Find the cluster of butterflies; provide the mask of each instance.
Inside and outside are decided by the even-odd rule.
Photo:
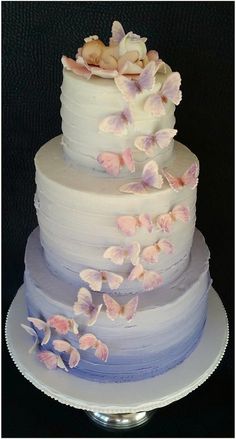
[[[78,329],[78,326],[74,319],[69,319],[61,315],[54,315],[46,321],[32,317],[28,317],[27,320],[38,330],[43,332],[43,337],[40,344],[42,346],[47,345],[51,337],[51,328],[55,329],[55,333],[65,336],[69,331],[79,337],[79,349],[86,350],[90,348],[95,349],[95,356],[101,360],[106,362],[108,357],[109,351],[107,345],[100,340],[99,340],[92,334],[88,333],[80,336]],[[77,366],[80,360],[80,354],[78,350],[68,342],[65,340],[59,339],[55,339],[52,343],[54,349],[61,353],[65,353],[69,355],[68,364],[71,369]],[[68,371],[60,355],[48,350],[44,349],[38,353],[39,360],[43,362],[48,369],[54,369],[58,367]],[[22,328],[29,334],[35,338],[35,342],[29,350],[30,355],[39,344],[39,339],[38,334],[32,326],[21,324]]]

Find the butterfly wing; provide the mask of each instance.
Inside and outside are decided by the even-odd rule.
[[[97,346],[95,352],[95,356],[101,360],[102,361],[107,362],[108,357],[109,353],[109,351],[107,345],[103,343],[99,340],[98,341]]]
[[[151,245],[143,249],[142,254],[142,258],[145,262],[150,263],[156,263],[158,260],[158,251],[155,245]]]
[[[117,246],[111,246],[104,252],[103,257],[107,259],[109,259],[114,263],[118,265],[122,265],[124,263],[125,257],[125,252],[124,248]]]
[[[155,141],[158,146],[162,149],[163,149],[169,146],[170,142],[177,133],[177,130],[175,129],[162,129],[158,131],[157,131],[155,135]]]
[[[69,353],[71,351],[71,347],[70,343],[64,340],[61,340],[57,339],[59,340],[54,340],[53,343],[53,347],[59,352],[64,352]]]
[[[123,277],[114,273],[105,271],[107,272],[104,272],[106,277],[107,282],[110,288],[111,289],[113,290],[119,288],[119,287],[123,281]]]
[[[121,192],[135,194],[142,194],[146,193],[146,189],[142,181],[141,182],[137,182],[129,183],[122,185],[119,189]]]
[[[113,115],[108,116],[102,120],[100,124],[99,125],[99,130],[108,133],[112,133],[116,135],[122,135],[126,133],[127,131],[127,124],[130,123],[130,118],[126,117],[126,113],[121,112]]]
[[[85,333],[87,334],[82,335],[79,340],[79,346],[81,350],[86,350],[90,348],[94,348],[95,347],[97,343],[97,339],[94,334],[89,333]]]
[[[88,322],[87,323],[88,326],[93,326],[96,322],[99,315],[102,307],[103,305],[101,304],[97,306],[94,306],[92,310],[90,312],[89,317],[90,317]]]
[[[100,291],[102,286],[102,275],[99,271],[91,269],[85,269],[80,272],[80,276],[82,280],[89,284],[90,288],[94,291]]]
[[[179,191],[183,186],[182,182],[180,178],[173,175],[165,168],[162,171],[169,184],[169,185],[175,192],[179,192]]]
[[[142,226],[146,228],[149,233],[151,233],[153,230],[153,223],[150,215],[148,214],[140,214],[139,217],[139,221]]]
[[[136,138],[134,143],[137,149],[144,152],[149,157],[153,155],[155,150],[156,145],[156,141],[155,136],[151,135],[147,135],[145,136],[139,136]]]
[[[146,100],[144,106],[144,110],[149,113],[156,117],[160,117],[164,115],[165,115],[165,106],[162,100],[162,98],[159,92],[158,92],[149,96]]]
[[[196,162],[192,164],[183,175],[182,178],[183,183],[188,186],[192,189],[193,189],[197,186],[198,182],[199,168],[198,164]]]
[[[180,102],[182,98],[182,92],[180,91],[181,79],[180,74],[177,72],[172,72],[168,77],[164,83],[161,90],[161,95],[170,100],[177,106]]]
[[[44,345],[48,343],[50,339],[51,335],[51,331],[50,328],[47,323],[40,319],[36,318],[28,317],[27,320],[33,324],[37,329],[42,330],[45,332],[44,336],[41,342],[41,345]]]
[[[152,187],[160,189],[162,186],[163,182],[163,178],[158,172],[158,167],[157,163],[153,160],[151,160],[144,166],[142,174],[142,181],[144,182],[145,186]]]
[[[143,70],[140,75],[137,81],[138,85],[138,88],[142,91],[147,90],[151,90],[153,87],[155,83],[155,76],[157,69],[156,63],[154,61],[150,61]]]
[[[58,359],[56,354],[52,352],[48,351],[42,351],[38,353],[37,356],[40,362],[43,362],[46,367],[50,370],[58,368],[57,367],[57,361]]]
[[[124,163],[128,169],[131,173],[135,172],[135,164],[134,162],[131,148],[127,148],[122,154],[122,158]]]
[[[117,46],[123,38],[125,36],[125,32],[123,27],[120,22],[116,21],[114,21],[112,25],[112,36],[109,41],[109,45],[112,46]]]
[[[63,334],[63,335],[67,334],[70,330],[70,321],[66,317],[59,315],[55,315],[53,316],[47,320],[47,324],[51,327],[55,329],[59,334]]]
[[[78,293],[77,300],[74,304],[73,307],[74,313],[77,315],[82,314],[86,314],[84,315],[89,316],[90,314],[90,308],[92,304],[92,296],[88,289],[81,287]]]
[[[123,316],[127,321],[131,321],[134,317],[136,313],[137,308],[139,299],[137,295],[136,297],[135,297],[129,301],[128,302],[128,303],[124,305],[123,310]]]
[[[143,266],[140,264],[139,264],[135,266],[130,273],[128,277],[128,278],[129,281],[133,281],[137,279],[140,279],[142,276],[144,272]]]
[[[117,225],[119,230],[123,233],[128,236],[132,236],[134,235],[136,231],[137,221],[135,217],[129,216],[122,216],[117,219]]]
[[[162,278],[160,274],[153,271],[144,271],[143,281],[143,285],[146,292],[147,291],[153,290],[153,289],[158,287],[162,282]]]
[[[166,214],[160,215],[158,216],[156,221],[158,229],[159,228],[164,232],[169,233],[171,231],[171,227],[173,222],[173,220],[170,214],[168,213]]]
[[[114,78],[115,84],[122,94],[125,100],[129,102],[130,101],[134,100],[136,96],[140,91],[137,85],[135,80],[130,79],[122,75],[118,75],[118,76]]]
[[[189,221],[190,217],[190,212],[189,208],[183,205],[176,205],[173,209],[171,213],[171,214],[175,220],[179,220],[185,223],[186,223]]]
[[[121,307],[119,303],[114,300],[111,296],[107,294],[103,294],[103,298],[106,308],[107,308],[106,311],[108,318],[113,321],[119,316],[121,311]]]
[[[98,163],[104,168],[107,173],[113,176],[118,176],[120,171],[120,157],[118,154],[114,153],[104,152],[105,153],[100,153],[97,158]]]
[[[128,247],[127,252],[128,256],[131,262],[134,266],[138,264],[139,262],[139,256],[141,248],[139,243],[138,242],[134,242]]]
[[[80,360],[80,354],[77,349],[72,347],[71,350],[69,360],[69,367],[72,368],[76,367],[78,364]]]
[[[159,249],[164,252],[164,253],[169,254],[173,253],[174,248],[172,243],[169,241],[165,239],[160,239],[157,244]]]

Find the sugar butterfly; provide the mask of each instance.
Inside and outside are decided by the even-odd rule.
[[[76,367],[78,364],[80,360],[80,355],[77,349],[73,347],[70,343],[64,340],[54,340],[53,343],[53,348],[59,352],[64,352],[68,354],[69,354],[69,367],[72,368]]]
[[[109,259],[114,263],[118,265],[122,265],[125,261],[126,260],[130,261],[133,265],[137,265],[139,263],[140,245],[138,242],[134,242],[131,244],[123,247],[117,246],[112,246],[110,247],[104,252],[103,257],[107,259]]]
[[[129,107],[125,107],[123,111],[110,115],[106,117],[100,122],[99,126],[99,130],[104,132],[107,133],[112,133],[116,135],[122,135],[127,133],[127,131],[128,125],[132,123],[133,121],[132,115],[130,110]]]
[[[96,323],[97,319],[102,307],[102,304],[98,305],[94,305],[92,300],[92,296],[91,294],[86,288],[82,287],[79,291],[77,297],[77,301],[74,303],[73,308],[75,314],[78,315],[83,314],[90,319],[86,325],[90,326],[94,325]]]
[[[132,320],[135,315],[137,309],[138,303],[138,296],[135,297],[128,301],[125,305],[121,305],[107,294],[103,294],[103,299],[107,309],[106,312],[108,317],[113,321],[119,317],[122,317],[128,321]]]
[[[167,169],[163,169],[163,174],[167,180],[171,188],[176,192],[177,192],[185,186],[189,186],[192,190],[193,189],[197,186],[198,182],[199,168],[198,164],[195,161],[184,173],[182,176],[178,177],[175,176],[170,173]]]
[[[159,286],[162,282],[162,278],[160,274],[153,271],[151,271],[145,270],[141,264],[139,264],[133,268],[128,278],[129,281],[139,280],[143,285],[145,291],[149,291]]]
[[[175,104],[175,106],[179,104],[182,98],[182,92],[180,91],[181,79],[179,72],[175,72],[170,74],[166,80],[162,85],[161,89],[158,92],[151,95],[146,99],[144,106],[144,110],[148,112],[157,117],[164,115],[166,112],[165,105],[169,100]]]
[[[135,170],[135,166],[131,150],[132,149],[128,148],[121,154],[120,154],[109,152],[100,153],[97,158],[98,163],[104,168],[107,173],[114,176],[118,176],[120,172],[120,168],[124,167],[125,165],[132,174]]]
[[[158,165],[154,160],[150,160],[144,167],[142,173],[141,181],[137,182],[129,183],[121,186],[120,189],[121,192],[137,194],[142,194],[146,193],[147,189],[151,188],[155,188],[159,189],[162,187],[163,181],[163,177],[158,172]]]
[[[135,144],[136,148],[144,152],[149,157],[153,155],[155,151],[156,147],[160,147],[162,149],[168,147],[170,143],[173,138],[177,133],[177,130],[173,129],[161,129],[154,134],[143,136],[138,136],[135,140]]]
[[[111,28],[112,33],[112,37],[109,40],[109,44],[110,46],[114,46],[118,45],[125,35],[125,32],[123,27],[120,22],[116,21],[114,21],[112,25],[112,30]]]
[[[61,355],[56,355],[56,354],[50,351],[45,350],[38,353],[37,356],[40,362],[44,363],[44,364],[48,369],[53,370],[51,369],[56,369],[57,367],[63,369],[67,372],[68,372],[68,370],[65,365],[63,361],[60,356]]]
[[[118,88],[127,102],[134,100],[136,96],[143,92],[143,91],[152,89],[155,83],[155,75],[157,70],[157,66],[154,61],[150,61],[140,74],[137,80],[130,79],[125,76],[121,75],[117,76],[114,80]]]
[[[154,244],[143,249],[142,254],[142,259],[146,262],[150,263],[154,263],[158,262],[159,254],[162,252],[168,254],[172,253],[174,248],[172,244],[168,240],[162,239],[159,240],[159,241]]]
[[[95,335],[91,334],[92,333],[87,333],[80,337],[79,342],[79,346],[81,350],[86,350],[90,348],[96,349],[95,350],[95,356],[101,360],[106,362],[108,358],[109,351],[107,345],[98,340]]]
[[[132,236],[136,233],[136,229],[142,227],[144,227],[150,234],[152,231],[154,226],[151,218],[149,214],[140,214],[140,215],[136,217],[132,216],[122,216],[117,219],[117,225],[119,230],[127,236]]]
[[[106,271],[99,271],[92,269],[85,269],[80,272],[80,275],[81,279],[88,283],[90,287],[93,291],[101,291],[103,281],[104,282],[107,282],[111,290],[118,288],[121,284],[123,281],[123,277],[114,273]]]
[[[189,222],[190,216],[190,212],[188,207],[183,205],[176,205],[169,213],[163,214],[158,216],[156,220],[156,224],[159,229],[164,232],[170,232],[172,226],[175,221],[179,220],[185,223]]]

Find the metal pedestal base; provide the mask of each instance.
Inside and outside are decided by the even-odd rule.
[[[86,414],[96,423],[106,428],[113,429],[127,429],[136,427],[140,426],[148,421],[154,413],[156,411],[154,410],[150,411],[144,411],[135,413],[113,414],[103,414],[105,413],[87,411]]]

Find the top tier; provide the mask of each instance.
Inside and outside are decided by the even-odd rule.
[[[176,105],[181,101],[181,93],[179,89],[181,80],[178,72],[172,73],[170,67],[163,62],[156,51],[147,51],[145,43],[146,39],[132,33],[125,34],[120,23],[114,22],[112,28],[112,37],[107,47],[95,36],[85,38],[85,45],[77,51],[76,61],[63,56],[62,61],[64,67],[61,100],[61,108],[63,139],[62,141],[65,157],[74,164],[110,174],[114,176],[134,173],[136,177],[141,174],[145,163],[154,158],[162,168],[166,165],[171,156],[173,148],[173,138],[178,131],[174,129],[175,121],[174,113]]]

